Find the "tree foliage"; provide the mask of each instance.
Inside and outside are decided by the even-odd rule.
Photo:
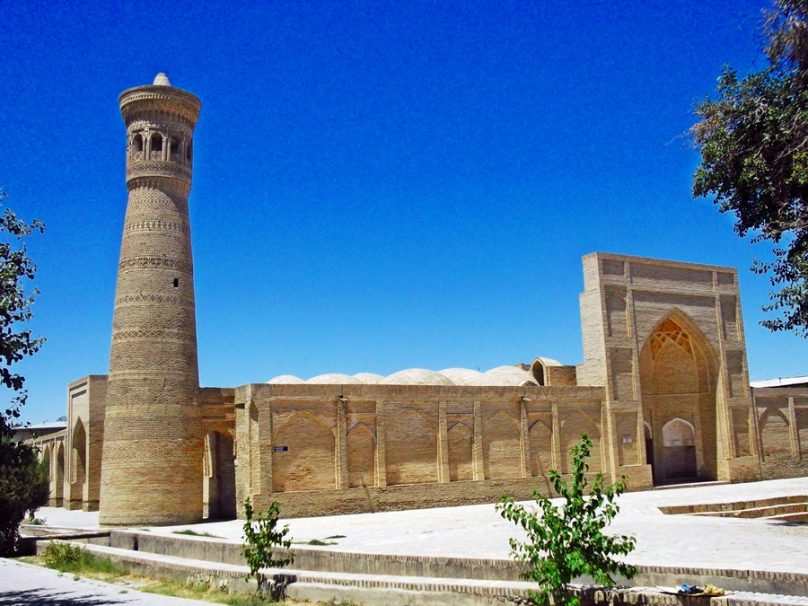
[[[30,445],[24,444],[13,445],[9,442],[0,445],[0,455],[3,459],[0,463],[0,555],[12,555],[17,552],[19,537],[19,525],[28,513],[35,512],[37,508],[47,503],[49,492],[49,479],[45,467],[38,459],[38,450]]]
[[[580,443],[572,448],[572,478],[569,486],[557,471],[551,470],[548,475],[555,490],[565,501],[557,506],[537,492],[532,493],[538,508],[529,510],[509,497],[502,497],[496,508],[504,518],[520,526],[528,534],[525,542],[510,538],[512,558],[527,565],[527,570],[521,576],[538,584],[538,591],[529,591],[529,597],[538,604],[577,606],[581,600],[570,591],[569,584],[577,578],[586,575],[602,585],[613,586],[615,573],[631,579],[635,573],[634,567],[613,558],[619,555],[626,555],[635,549],[634,537],[604,534],[604,530],[618,513],[617,497],[626,489],[623,481],[604,486],[603,474],[597,473],[590,487],[586,475],[589,469],[586,459],[590,456],[593,441],[584,433]]]
[[[249,496],[244,502],[245,520],[243,527],[245,543],[242,551],[250,571],[247,577],[256,579],[259,594],[265,593],[265,579],[260,573],[261,568],[281,568],[293,563],[294,559],[292,554],[287,551],[287,557],[275,557],[274,549],[281,548],[288,550],[291,546],[291,538],[287,536],[289,532],[288,525],[278,529],[280,506],[276,501],[272,501],[265,515],[256,516]]]
[[[27,511],[35,510],[47,500],[47,477],[43,475],[43,468],[38,462],[38,453],[33,446],[12,441],[13,427],[26,400],[24,377],[12,368],[14,364],[38,351],[44,340],[34,336],[29,329],[20,327],[32,317],[31,307],[37,289],[28,290],[28,282],[34,278],[36,267],[28,255],[24,239],[35,232],[42,232],[44,228],[39,220],[28,223],[17,217],[13,211],[4,205],[6,194],[0,190],[0,384],[8,390],[9,398],[0,409],[0,555],[7,555],[16,551],[18,540],[18,527]]]
[[[808,0],[777,0],[774,10],[768,12],[765,20],[767,68],[740,78],[735,70],[725,67],[718,81],[717,98],[704,101],[695,111],[700,120],[692,127],[692,136],[701,153],[701,162],[694,176],[693,196],[711,196],[721,212],[732,212],[736,217],[734,229],[740,236],[753,235],[753,242],[767,240],[773,243],[773,261],[755,261],[752,270],[759,274],[768,274],[773,289],[764,311],[775,313],[761,323],[772,331],[791,330],[808,338]]]

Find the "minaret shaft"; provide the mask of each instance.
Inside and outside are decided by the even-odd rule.
[[[177,524],[199,520],[202,512],[202,434],[197,394],[199,389],[193,274],[188,207],[188,198],[191,182],[192,136],[201,103],[191,94],[168,85],[168,78],[157,76],[156,85],[129,89],[120,95],[121,109],[127,128],[127,186],[129,192],[118,271],[105,416],[101,487],[100,520],[103,525]]]

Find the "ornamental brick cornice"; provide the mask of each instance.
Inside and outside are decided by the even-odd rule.
[[[201,105],[200,99],[188,92],[174,87],[141,86],[126,90],[119,97],[120,110],[127,123],[138,115],[150,111],[163,111],[176,114],[186,120],[193,125],[197,121]]]

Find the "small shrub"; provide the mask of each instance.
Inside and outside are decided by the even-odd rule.
[[[291,537],[287,537],[289,530],[286,525],[279,529],[277,527],[279,519],[280,507],[276,500],[271,503],[265,515],[254,516],[254,510],[249,496],[244,502],[245,520],[243,527],[245,545],[242,550],[250,571],[246,578],[254,578],[258,585],[258,594],[263,595],[265,591],[265,581],[263,576],[259,574],[260,568],[281,568],[294,562],[293,554],[288,553],[288,557],[275,559],[273,549],[280,547],[288,550],[292,545]]]
[[[44,525],[47,519],[34,517],[35,518],[28,518],[24,519],[22,523],[24,524],[37,526]]]
[[[112,576],[121,576],[128,573],[127,569],[117,564],[108,558],[96,556],[80,546],[65,542],[51,541],[43,554],[43,561],[46,566],[61,572],[82,573],[93,573]]]
[[[557,493],[565,500],[558,508],[547,498],[534,491],[533,495],[541,515],[535,510],[529,511],[509,497],[502,497],[496,508],[504,518],[522,527],[528,533],[526,542],[510,538],[511,554],[514,559],[527,565],[527,571],[521,575],[523,579],[536,581],[539,591],[529,591],[528,595],[537,605],[578,606],[581,600],[570,591],[569,584],[578,577],[585,575],[593,577],[598,584],[614,586],[613,574],[620,574],[630,579],[636,572],[634,567],[613,559],[617,555],[626,555],[635,549],[634,537],[605,535],[602,530],[614,519],[619,509],[615,499],[626,490],[623,481],[604,486],[602,473],[597,474],[586,497],[588,483],[586,475],[589,468],[586,462],[592,447],[592,441],[584,434],[579,445],[572,448],[573,472],[569,487],[557,471],[551,470],[548,475]]]
[[[82,556],[86,551],[79,546],[64,542],[54,541],[48,544],[43,555],[43,561],[47,567],[58,570],[62,572],[71,572],[77,570],[81,564]]]

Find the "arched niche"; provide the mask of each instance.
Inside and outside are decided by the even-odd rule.
[[[54,475],[54,485],[53,496],[56,506],[61,506],[63,498],[64,490],[65,457],[64,452],[64,441],[59,441],[55,448]]]
[[[374,430],[368,424],[360,422],[355,424],[348,430],[346,442],[347,458],[348,482],[350,487],[375,486],[375,455],[376,443]]]
[[[71,436],[70,471],[70,494],[71,508],[80,508],[85,499],[85,491],[87,468],[87,437],[85,428],[81,419],[77,419],[72,431]]]
[[[579,411],[571,414],[561,423],[561,451],[563,473],[572,473],[572,448],[580,443],[582,437],[585,433],[589,437],[593,444],[587,463],[589,467],[589,472],[603,472],[603,447],[600,428],[598,423],[585,413]]]
[[[473,429],[467,424],[463,422],[456,422],[448,428],[447,440],[448,444],[449,476],[451,481],[467,481],[473,479]]]
[[[420,411],[404,409],[393,418],[388,419],[386,429],[386,476],[388,485],[437,482],[437,419]]]
[[[769,406],[763,413],[760,418],[759,425],[764,457],[775,455],[790,454],[791,450],[790,441],[790,429],[788,420],[781,410],[773,406]]]
[[[536,420],[529,428],[529,437],[531,461],[531,467],[530,471],[532,476],[542,477],[546,475],[549,470],[553,468],[552,457],[552,431],[550,425],[540,420]]]
[[[305,411],[293,413],[284,422],[273,423],[272,481],[273,491],[305,491],[334,489],[336,485],[335,478],[335,437],[333,429],[322,416]]]
[[[698,478],[717,479],[717,421],[716,398],[717,366],[716,357],[704,334],[684,312],[675,308],[655,326],[643,345],[640,354],[640,378],[644,420],[650,425],[650,437],[646,429],[646,462],[652,466],[655,485]]]
[[[520,444],[521,440],[519,424],[516,417],[516,410],[511,415],[502,409],[490,415],[484,415],[482,426],[483,459],[485,479],[496,479],[517,478],[521,477],[521,451]]]

